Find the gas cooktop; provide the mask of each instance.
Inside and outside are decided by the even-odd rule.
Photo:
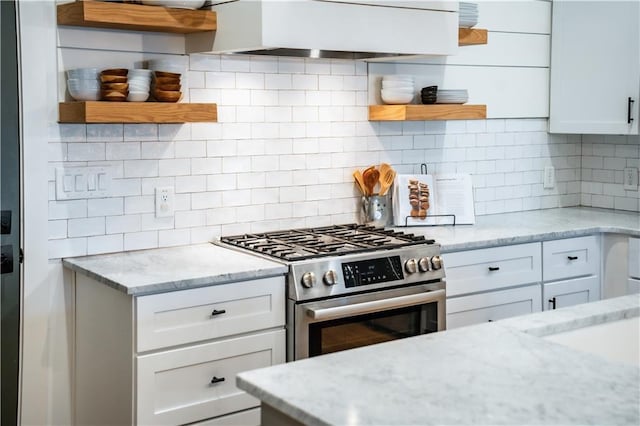
[[[337,256],[398,248],[416,245],[433,244],[435,240],[425,239],[425,237],[372,226],[352,224],[336,225],[324,227],[299,229],[221,237],[219,242],[229,245],[265,255],[270,257],[289,262],[332,256]]]

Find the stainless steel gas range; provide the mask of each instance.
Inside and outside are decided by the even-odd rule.
[[[421,236],[380,228],[351,224],[316,228],[300,229],[222,237],[218,243],[225,246],[243,250],[288,264],[289,268],[287,279],[287,357],[289,361],[441,330],[445,330],[445,273],[439,245]]]

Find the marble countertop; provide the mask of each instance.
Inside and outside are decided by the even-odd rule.
[[[205,286],[276,276],[286,274],[288,269],[285,265],[255,256],[217,246],[209,243],[187,246],[145,250],[83,257],[62,259],[64,266],[84,274],[116,289],[135,296]]]
[[[640,315],[640,295],[632,295],[568,308],[389,342],[242,373],[237,378],[238,387],[306,425],[519,424],[640,424],[640,368],[634,365],[612,362],[596,355],[571,349],[538,336]]]
[[[478,248],[574,237],[599,233],[621,233],[640,237],[640,213],[580,207],[550,209],[477,216],[475,225],[440,226],[434,227],[408,227],[394,228],[400,231],[409,232],[435,239],[442,247],[442,252],[448,252]]]

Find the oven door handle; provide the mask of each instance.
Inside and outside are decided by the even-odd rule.
[[[343,306],[316,309],[307,307],[306,314],[316,321],[324,321],[338,318],[342,318],[370,313],[387,310],[400,308],[437,301],[445,301],[445,289],[431,291],[378,300],[359,303]]]

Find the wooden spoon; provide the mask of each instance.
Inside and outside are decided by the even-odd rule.
[[[374,193],[374,189],[379,180],[379,171],[373,166],[367,168],[363,173],[363,178],[368,194],[366,195],[371,195]]]
[[[396,173],[395,172],[392,168],[387,168],[389,169],[386,169],[385,173],[380,175],[380,185],[381,183],[380,195],[385,195],[393,183],[395,178]]]
[[[363,195],[367,195],[366,191],[366,187],[364,181],[363,176],[359,169],[353,172],[353,176],[359,188]]]

